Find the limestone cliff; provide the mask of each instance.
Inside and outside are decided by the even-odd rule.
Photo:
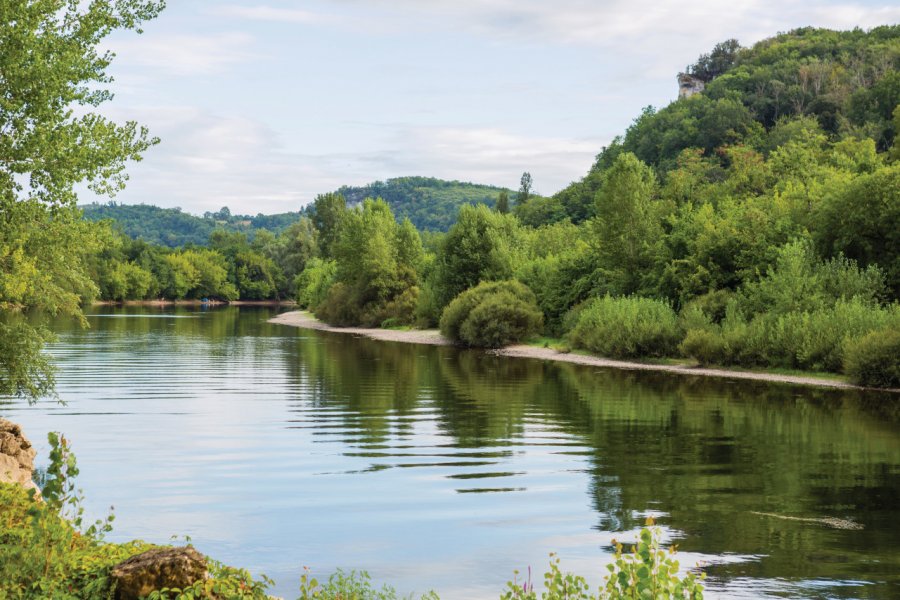
[[[21,430],[20,426],[7,420],[0,418],[0,482],[11,482],[21,485],[27,489],[38,489],[32,478],[32,474],[36,452]]]
[[[705,83],[702,79],[686,73],[679,73],[677,77],[679,85],[679,99],[688,98],[703,91],[705,87]]]

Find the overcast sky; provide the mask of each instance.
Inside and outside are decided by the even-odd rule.
[[[131,168],[129,188],[115,199],[125,203],[148,203],[200,213],[227,205],[235,212],[255,214],[296,210],[320,193],[398,176],[423,175],[517,188],[522,171],[531,171],[536,192],[550,195],[584,174],[603,145],[624,130],[645,105],[664,106],[677,96],[676,74],[719,41],[734,37],[745,45],[798,26],[813,25],[844,29],[900,22],[900,5],[894,0],[819,2],[788,0],[712,0],[672,2],[661,0],[322,0],[285,2],[170,0],[161,17],[145,25],[145,34],[121,33],[109,41],[117,56],[113,66],[115,100],[103,108],[113,119],[137,119],[163,141]]]

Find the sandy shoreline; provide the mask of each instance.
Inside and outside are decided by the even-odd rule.
[[[610,359],[579,354],[563,353],[553,349],[522,345],[515,345],[489,352],[496,355],[517,358],[529,358],[608,368],[662,372],[683,375],[739,379],[843,389],[867,389],[839,380],[769,373],[674,365],[662,365]],[[433,345],[453,345],[436,330],[392,330],[372,328],[344,327],[333,327],[317,319],[310,313],[303,311],[290,311],[272,318],[267,322],[301,328],[358,335],[378,340]],[[878,390],[883,391],[900,392],[900,390]]]

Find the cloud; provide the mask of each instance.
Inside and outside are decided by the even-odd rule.
[[[694,46],[737,36],[745,45],[787,29],[809,25],[845,29],[856,27],[871,27],[881,24],[900,21],[900,7],[893,2],[878,6],[856,2],[820,2],[816,4],[799,0],[697,0],[690,2],[679,0],[559,0],[552,3],[541,0],[431,0],[427,3],[416,0],[372,0],[366,4],[380,6],[387,14],[382,15],[400,23],[417,15],[437,27],[451,26],[502,41],[576,44],[613,48],[629,43],[629,54],[635,50],[632,44],[644,45],[651,51],[663,51],[668,43],[688,42]],[[341,5],[358,6],[340,0]]]
[[[127,203],[148,203],[200,213],[227,205],[235,212],[254,214],[297,210],[320,194],[345,185],[360,185],[397,176],[420,175],[517,187],[522,171],[531,171],[537,192],[549,194],[584,175],[601,145],[601,140],[536,137],[490,128],[396,127],[380,141],[380,148],[363,152],[349,151],[315,154],[285,148],[279,133],[260,121],[237,115],[223,115],[188,107],[147,107],[129,110],[127,115],[149,126],[164,142],[148,151],[143,161],[128,168],[131,176],[127,189],[115,199]],[[85,193],[82,202],[95,200]],[[119,121],[124,115],[112,114]]]
[[[310,11],[293,8],[278,8],[265,5],[250,6],[228,5],[214,9],[214,13],[219,16],[232,17],[260,21],[271,21],[283,23],[291,23],[314,24],[332,21],[333,17]]]
[[[421,174],[444,178],[516,187],[523,171],[531,172],[537,193],[552,194],[574,180],[579,179],[586,173],[604,141],[596,139],[570,139],[559,137],[531,136],[494,128],[462,128],[435,127],[403,129],[397,132],[393,151],[384,153],[377,161],[383,171],[396,175]]]
[[[256,56],[249,50],[254,40],[251,35],[239,32],[204,35],[182,34],[153,34],[149,32],[137,38],[122,38],[113,43],[112,49],[117,55],[116,64],[120,67],[140,67],[156,69],[178,75],[191,75],[219,73],[231,65],[249,60]]]

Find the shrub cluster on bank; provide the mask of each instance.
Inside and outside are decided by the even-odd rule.
[[[497,348],[527,339],[540,332],[543,324],[543,316],[537,306],[534,294],[520,282],[514,281],[484,282],[460,294],[444,309],[440,322],[440,329],[443,335],[456,342],[474,347]]]

